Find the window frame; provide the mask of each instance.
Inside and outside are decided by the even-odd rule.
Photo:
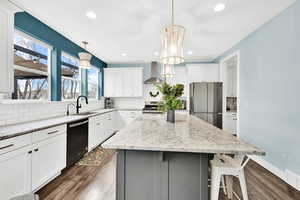
[[[41,102],[46,101],[51,101],[51,94],[52,96],[51,89],[51,81],[52,83],[51,76],[51,53],[53,49],[53,46],[46,43],[34,37],[33,37],[26,33],[15,28],[13,32],[13,40],[15,39],[15,36],[16,34],[31,41],[47,48],[47,72],[45,72],[38,70],[32,69],[28,69],[23,66],[17,65],[13,63],[13,67],[12,65],[13,71],[13,77],[14,75],[14,70],[18,69],[25,72],[32,72],[41,75],[47,75],[48,88],[47,89],[47,96],[48,96],[47,100],[43,99],[10,99],[13,101],[20,101],[24,102],[29,101],[27,102],[37,101]],[[13,48],[13,52],[12,53],[14,57],[14,47]],[[16,44],[13,41],[13,46]],[[13,86],[14,87],[15,87],[14,83]]]
[[[79,82],[79,95],[83,94],[82,93],[82,71],[80,70],[82,70],[78,65],[78,70],[79,72],[78,77],[79,75],[79,80],[74,78],[72,78],[61,75],[61,101],[71,101],[76,100],[76,98],[72,99],[64,99],[63,97],[62,88],[63,84],[62,83],[62,79],[65,79],[74,81]],[[79,58],[76,57],[71,55],[64,51],[62,51],[61,54],[61,58],[64,56],[65,57],[73,59],[79,62]],[[62,65],[63,67],[62,60],[62,58],[61,60],[61,71],[62,69]]]
[[[99,74],[101,70],[95,66],[91,65],[91,69],[94,70],[97,72],[97,79],[96,77],[97,83],[96,82],[97,87],[97,91],[96,96],[95,98],[91,98],[91,100],[98,100],[100,98],[100,94],[99,90],[100,86],[100,82],[99,78],[100,74]],[[87,84],[86,82],[87,86],[87,96],[90,96],[88,95],[89,93],[89,83],[88,70],[91,70],[89,69],[87,69]]]

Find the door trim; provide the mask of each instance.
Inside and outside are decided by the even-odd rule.
[[[235,56],[237,56],[237,136],[239,139],[240,135],[240,50],[238,50],[236,51],[222,59],[220,61],[220,79],[223,80],[223,77],[222,78],[221,75],[223,76],[223,68],[225,66],[225,62]],[[225,114],[226,110],[226,99],[224,98],[226,93],[225,88],[223,83],[223,114]]]

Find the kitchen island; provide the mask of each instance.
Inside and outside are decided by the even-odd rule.
[[[117,159],[117,200],[204,200],[208,200],[208,163],[210,155],[218,153],[252,155],[264,155],[265,152],[254,146],[238,139],[229,133],[221,130],[194,116],[183,114],[177,114],[175,124],[166,122],[165,115],[159,114],[144,114],[101,145],[105,148],[118,150]]]

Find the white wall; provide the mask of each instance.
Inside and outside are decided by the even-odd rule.
[[[243,40],[215,61],[219,61],[236,51],[240,51],[240,79],[239,96],[240,101],[239,134],[242,139],[259,147],[266,151],[266,156],[261,158],[269,163],[283,172],[290,171],[300,175],[300,167],[299,146],[300,136],[299,132],[300,116],[300,95],[299,91],[300,79],[300,42],[299,38],[300,32],[300,0],[279,15]],[[300,178],[298,187],[300,191]]]

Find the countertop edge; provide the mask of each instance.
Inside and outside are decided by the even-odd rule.
[[[1,136],[0,137],[0,141],[24,135],[29,134],[33,132],[38,131],[49,128],[65,124],[88,118],[112,112],[116,111],[118,109],[111,109],[113,110],[109,110],[101,112],[83,116],[79,115],[72,115],[74,116],[78,116],[78,118],[77,119],[67,120],[66,118],[66,120],[59,123],[54,123],[50,125],[46,125],[35,128],[29,129],[25,131],[15,132],[7,135]],[[36,123],[56,118],[58,117],[53,117],[55,118],[44,119],[28,122],[12,125],[10,126],[16,126],[20,125],[20,126],[25,124]],[[61,117],[68,117],[66,116],[58,116]],[[94,110],[95,113],[97,110]]]
[[[102,144],[104,145],[100,145],[105,149],[126,150],[139,151],[148,151],[167,152],[172,152],[191,153],[197,153],[214,154],[221,153],[226,154],[245,155],[250,155],[265,156],[266,154],[265,152],[261,151],[262,152],[256,151],[250,151],[252,152],[246,151],[238,151],[240,152],[221,150],[223,151],[214,151],[205,149],[201,150],[185,149],[166,148],[155,148],[129,147],[123,147],[106,144]]]

